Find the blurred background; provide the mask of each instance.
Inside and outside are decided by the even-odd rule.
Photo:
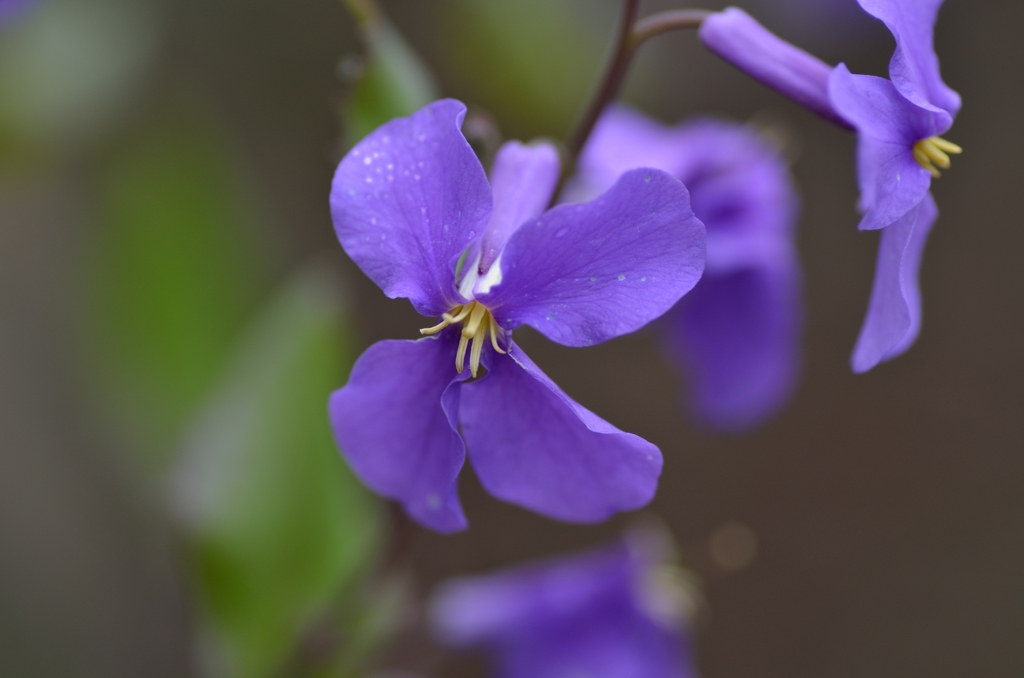
[[[467,467],[460,487],[471,530],[448,538],[408,527],[352,479],[332,444],[323,407],[359,352],[379,338],[414,337],[422,322],[406,302],[387,300],[347,259],[335,240],[327,205],[330,178],[346,147],[394,111],[404,113],[443,93],[491,115],[507,138],[564,137],[593,85],[615,27],[617,0],[381,0],[394,26],[359,22],[339,0],[36,0],[3,15],[0,38],[0,674],[15,676],[294,676],[320,657],[339,656],[330,676],[394,670],[455,678],[484,675],[480,660],[449,655],[426,643],[413,604],[443,579],[601,543],[638,519],[627,515],[600,526],[561,525],[485,495]],[[941,213],[923,266],[924,329],[911,352],[862,376],[847,367],[871,289],[877,236],[856,232],[854,140],[700,50],[694,33],[665,35],[642,49],[622,98],[669,123],[703,113],[767,125],[785,140],[804,203],[799,235],[807,300],[803,381],[791,406],[759,430],[731,437],[703,430],[686,417],[678,381],[649,330],[590,349],[566,350],[524,330],[516,339],[555,381],[594,412],[662,447],[666,465],[658,497],[641,519],[662,521],[703,584],[704,605],[695,621],[699,670],[706,676],[1020,676],[1024,668],[1024,329],[1022,141],[1024,5],[1013,0],[947,0],[935,35],[945,78],[966,103],[949,137],[966,150],[934,188]],[[780,35],[856,72],[884,74],[893,45],[887,31],[848,0],[749,0],[742,5]],[[757,539],[753,559],[722,560],[719,547],[738,522]],[[695,5],[649,0],[644,11]]]

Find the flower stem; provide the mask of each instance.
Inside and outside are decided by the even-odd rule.
[[[703,22],[712,12],[704,10],[671,10],[658,13],[644,18],[637,22],[632,30],[631,41],[633,50],[647,40],[660,34],[674,30],[685,29],[699,29]]]
[[[639,0],[624,0],[620,27],[615,49],[600,84],[567,142],[567,148],[572,163],[576,159],[606,106],[615,99],[621,88],[633,57],[640,45],[650,38],[672,30],[699,28],[710,12],[705,10],[674,10],[658,13],[637,21]]]
[[[616,45],[601,82],[583,116],[569,138],[567,145],[570,156],[574,162],[606,104],[616,96],[623,82],[634,49],[630,39],[639,9],[639,0],[624,0]]]

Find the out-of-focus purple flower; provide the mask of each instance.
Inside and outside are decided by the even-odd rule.
[[[564,678],[568,676],[586,676],[590,678],[692,678],[695,674],[684,609],[688,594],[668,568],[643,551],[622,543],[582,555],[537,563],[486,576],[462,578],[445,584],[434,597],[430,613],[439,638],[451,645],[483,648],[489,653],[496,678]]]
[[[933,29],[942,0],[857,0],[863,9],[886,24],[897,42],[890,64],[890,79],[852,74],[844,64],[832,68],[773,36],[742,11],[734,8],[708,18],[702,29],[702,38],[710,49],[759,80],[831,119],[837,118],[858,132],[858,175],[862,231],[895,227],[901,234],[882,237],[870,310],[852,359],[854,370],[861,372],[908,349],[919,330],[920,303],[916,275],[928,231],[937,213],[929,194],[932,179],[950,165],[949,155],[962,150],[939,136],[949,130],[961,104],[960,96],[943,82],[933,44]]]
[[[771,144],[747,126],[704,119],[669,128],[629,109],[613,105],[603,115],[581,155],[577,175],[567,187],[566,200],[581,200],[607,189],[623,173],[635,167],[648,166],[663,169],[682,181],[689,190],[693,211],[707,226],[707,263],[703,279],[665,318],[670,350],[682,362],[689,376],[691,408],[702,421],[722,429],[738,429],[758,424],[781,408],[793,393],[799,370],[799,343],[802,314],[799,261],[794,240],[798,202],[785,161]]]
[[[331,209],[339,241],[352,259],[390,297],[407,297],[421,314],[443,318],[418,341],[382,341],[370,347],[355,363],[348,384],[330,397],[329,413],[338,444],[359,478],[380,494],[398,500],[415,520],[444,533],[467,527],[457,494],[457,478],[467,453],[483,486],[496,497],[565,521],[593,522],[646,504],[654,494],[662,462],[658,447],[617,429],[573,401],[539,370],[511,339],[512,329],[527,323],[552,340],[570,346],[589,346],[639,328],[671,308],[699,279],[704,267],[705,229],[690,209],[687,191],[679,181],[657,169],[628,172],[605,193],[589,203],[544,209],[556,186],[559,170],[557,152],[549,145],[505,144],[496,158],[489,186],[486,174],[460,130],[466,107],[457,101],[444,100],[381,127],[356,146],[339,165],[332,188]],[[488,373],[468,383],[482,365]]]

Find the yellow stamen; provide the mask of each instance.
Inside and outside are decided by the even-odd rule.
[[[450,325],[464,323],[456,356],[456,369],[460,373],[464,370],[467,349],[469,353],[470,369],[474,378],[478,376],[483,350],[489,338],[492,346],[496,352],[504,354],[508,352],[499,346],[499,337],[504,338],[504,333],[488,309],[477,301],[466,304],[456,306],[448,313],[442,314],[442,321],[433,327],[420,329],[422,335],[435,335]]]
[[[472,376],[475,378],[478,374],[483,347],[485,343],[484,336],[479,335],[474,336],[472,346],[470,358],[470,367]]]
[[[958,145],[948,141],[940,137],[932,137],[928,140],[940,149],[946,152],[946,153],[959,154],[963,153],[963,149]]]
[[[503,354],[508,353],[499,346],[497,337],[498,331],[498,323],[492,316],[489,320],[489,324],[490,326],[489,331],[491,343],[495,351]]]
[[[462,331],[464,337],[472,338],[475,337],[484,318],[488,313],[487,309],[483,305],[473,302],[474,307]]]
[[[452,323],[460,322],[472,311],[473,303],[468,305],[458,306],[453,309],[453,313],[457,311],[457,314],[453,316],[448,313],[442,315]]]
[[[913,150],[913,156],[919,165],[930,172],[934,178],[938,178],[942,175],[937,168],[933,165],[927,155],[921,150],[915,146]]]
[[[919,140],[913,147],[913,155],[917,163],[932,174],[933,178],[939,178],[941,174],[938,168],[947,169],[952,165],[948,154],[959,154],[963,152],[961,147],[937,136]]]
[[[943,169],[948,169],[950,166],[950,160],[949,156],[930,140],[925,140],[919,145],[925,154],[934,164]]]
[[[465,354],[470,339],[463,334],[460,339],[460,343],[458,349],[456,357],[456,366],[457,372],[461,374],[464,368]]]
[[[421,329],[421,334],[430,336],[436,334],[451,324],[458,323],[470,313],[469,305],[464,306],[457,306],[450,312],[442,314],[442,321],[433,327]]]

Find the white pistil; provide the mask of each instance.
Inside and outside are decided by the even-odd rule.
[[[939,137],[935,136],[918,141],[913,148],[913,156],[919,165],[930,172],[934,178],[939,178],[941,174],[938,168],[947,169],[951,166],[950,154],[959,154],[964,151],[961,147]]]
[[[456,356],[456,367],[459,374],[464,370],[467,348],[470,353],[470,369],[474,378],[478,375],[483,348],[489,337],[490,342],[495,351],[504,354],[508,352],[499,346],[499,336],[503,337],[504,333],[488,309],[480,303],[474,301],[467,304],[456,306],[448,313],[442,314],[442,321],[433,327],[421,329],[421,334],[434,335],[450,325],[466,322],[461,331],[460,341]]]

